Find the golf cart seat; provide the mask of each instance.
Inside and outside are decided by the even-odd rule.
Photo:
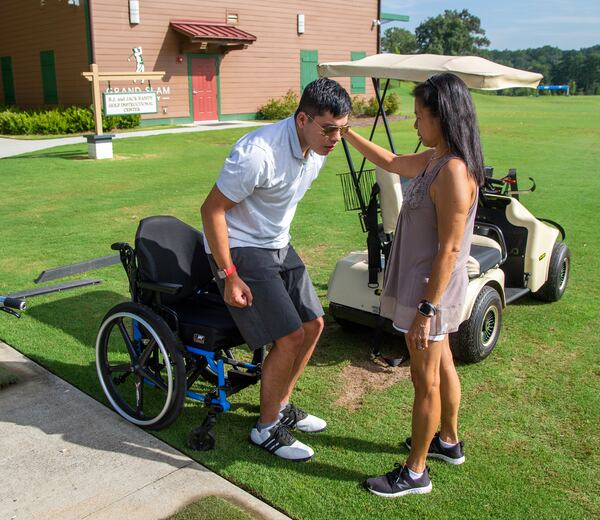
[[[503,264],[503,253],[500,244],[495,240],[490,237],[474,234],[472,241],[469,258],[467,262],[467,271],[469,279],[479,277],[490,269]]]

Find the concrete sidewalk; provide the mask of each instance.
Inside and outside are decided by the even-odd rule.
[[[205,496],[215,495],[225,498],[258,519],[284,519],[289,518],[166,444],[122,419],[115,413],[6,345],[0,342],[0,365],[18,375],[19,382],[0,390],[0,519],[109,519],[148,520],[168,517],[188,504]]]
[[[86,143],[86,138],[79,136],[77,137],[71,137],[51,139],[28,140],[0,138],[0,158],[9,157],[40,150],[60,146],[72,144],[82,144]],[[115,134],[115,139],[129,138],[172,133],[185,133],[237,128],[247,128],[270,124],[265,122],[255,121],[227,121],[225,122],[214,122],[200,123],[174,128],[159,129],[146,131],[142,130]]]

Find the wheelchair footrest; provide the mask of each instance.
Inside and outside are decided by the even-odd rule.
[[[230,388],[232,389],[234,393],[242,389],[257,383],[260,378],[260,374],[245,371],[241,371],[236,369],[232,369],[227,372],[227,376],[229,383]]]

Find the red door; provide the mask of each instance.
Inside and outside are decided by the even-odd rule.
[[[218,120],[217,76],[216,75],[216,63],[215,59],[209,58],[194,58],[191,65],[192,81],[192,90],[194,118],[195,121],[203,121]]]

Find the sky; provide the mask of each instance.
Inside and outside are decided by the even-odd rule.
[[[449,1],[433,0],[381,0],[381,11],[410,16],[410,22],[386,23],[381,26],[382,32],[391,27],[399,27],[407,29],[414,33],[415,28],[428,18],[442,14],[446,9],[457,10],[467,9],[470,13],[480,18],[486,36],[490,41],[489,49],[510,50],[541,47],[547,45],[565,50],[582,48],[600,44],[600,0],[505,0],[497,1],[475,0]]]

